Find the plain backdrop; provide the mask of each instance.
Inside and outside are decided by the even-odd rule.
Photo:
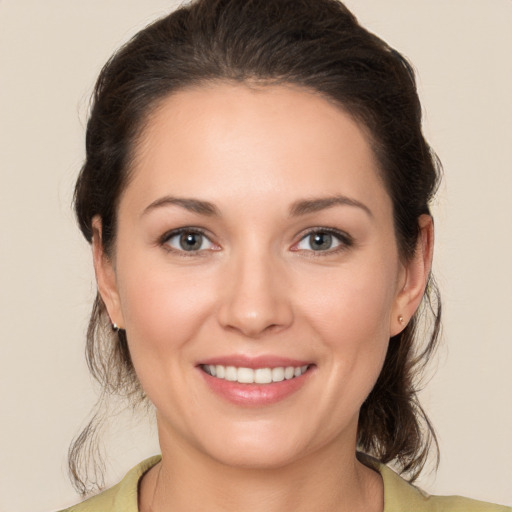
[[[78,501],[66,477],[66,452],[70,441],[84,421],[96,397],[83,357],[86,323],[95,288],[88,246],[77,230],[70,206],[74,181],[84,156],[84,130],[90,92],[99,70],[111,53],[146,23],[168,12],[175,3],[163,0],[0,0],[0,502],[0,512],[48,512]],[[512,0],[346,0],[362,23],[401,51],[414,63],[425,112],[425,132],[444,163],[445,178],[434,207],[437,231],[435,271],[444,299],[443,345],[432,368],[437,370],[421,398],[438,432],[442,458],[438,473],[427,473],[419,482],[428,491],[441,494],[454,493],[512,505],[512,229]],[[118,415],[106,440],[109,456],[109,483],[117,481],[131,466],[158,451],[154,430],[145,418]]]

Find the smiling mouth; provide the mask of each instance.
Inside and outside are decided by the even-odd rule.
[[[218,365],[208,365],[204,364],[200,366],[203,371],[209,375],[218,379],[245,384],[269,384],[286,380],[290,380],[301,376],[309,369],[310,365],[296,366],[276,367],[272,368],[268,367],[252,369],[252,368],[230,366]]]

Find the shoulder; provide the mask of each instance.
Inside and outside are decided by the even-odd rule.
[[[60,512],[138,512],[138,487],[139,481],[143,474],[160,461],[161,456],[154,456],[144,461],[133,468],[128,472],[121,482],[98,495],[94,496],[79,504],[66,509]]]
[[[384,495],[385,503],[384,512],[408,512],[412,511],[417,512],[512,512],[512,508],[479,501],[458,496],[436,496],[430,495],[404,480],[387,466],[379,464],[377,467],[383,479],[384,485]]]
[[[456,496],[435,496],[429,495],[406,481],[385,465],[372,461],[371,465],[381,474],[384,484],[384,512],[512,512],[512,507],[502,506]],[[160,461],[160,456],[156,456],[142,462],[131,470],[117,485],[77,505],[60,512],[138,512],[138,484],[141,476]]]

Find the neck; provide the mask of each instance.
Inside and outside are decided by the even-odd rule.
[[[211,512],[243,510],[247,512],[309,512],[313,510],[320,512],[341,512],[347,511],[383,512],[383,490],[380,475],[357,461],[354,449],[349,453],[342,453],[337,450],[338,446],[326,446],[322,453],[316,452],[292,463],[278,468],[253,469],[228,466],[201,453],[189,453],[189,446],[174,442],[170,451],[162,444],[162,461],[143,478],[140,490],[140,512],[183,512],[193,510],[207,510]]]

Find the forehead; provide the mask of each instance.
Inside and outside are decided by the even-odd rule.
[[[289,85],[249,87],[242,84],[218,83],[182,90],[165,98],[147,121],[135,152],[132,180],[128,187],[147,202],[165,193],[192,196],[212,196],[204,199],[222,200],[235,197],[242,200],[261,200],[274,197],[278,192],[280,201],[293,201],[298,196],[334,194],[341,193],[351,195],[362,201],[375,199],[372,195],[387,195],[380,179],[376,160],[365,132],[353,118],[342,109],[313,92]]]

